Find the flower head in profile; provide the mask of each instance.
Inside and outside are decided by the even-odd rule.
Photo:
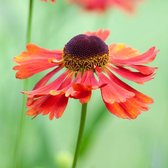
[[[136,4],[141,0],[71,0],[69,1],[75,4],[79,5],[83,8],[90,11],[105,11],[110,8],[113,7],[111,8],[115,7],[114,8],[116,7],[120,8],[129,12],[133,12],[134,11]]]
[[[77,99],[83,104],[89,101],[93,90],[100,89],[103,101],[108,110],[115,115],[121,118],[132,119],[136,118],[141,112],[148,110],[148,105],[153,103],[153,99],[138,91],[122,81],[115,75],[117,75],[134,82],[141,84],[153,79],[156,68],[144,65],[153,61],[158,51],[153,47],[141,55],[138,51],[123,44],[115,44],[107,45],[105,42],[110,32],[107,30],[100,30],[96,32],[88,32],[84,34],[80,34],[69,40],[62,50],[50,50],[44,49],[33,44],[27,44],[27,50],[22,53],[14,59],[17,64],[14,68],[17,72],[16,77],[20,79],[28,78],[42,71],[52,68],[52,70],[45,75],[34,87],[32,91],[24,91],[23,93],[27,95],[27,114],[31,116],[36,116],[40,114],[44,115],[49,114],[49,118],[53,119],[54,115],[57,118],[61,117],[65,109],[70,98]]]

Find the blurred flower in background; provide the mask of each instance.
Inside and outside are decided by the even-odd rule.
[[[123,82],[112,73],[114,72],[127,79],[141,84],[152,79],[156,68],[143,65],[154,60],[157,52],[154,47],[150,48],[147,52],[141,54],[136,50],[126,46],[123,44],[118,44],[106,45],[104,41],[106,40],[110,32],[107,30],[100,30],[96,32],[88,32],[85,34],[81,34],[74,37],[67,43],[62,51],[50,51],[39,47],[33,44],[29,44],[26,51],[15,58],[15,62],[19,64],[13,68],[17,70],[16,77],[22,79],[30,77],[37,73],[50,68],[55,67],[55,69],[50,72],[37,83],[32,91],[23,92],[28,95],[27,106],[28,109],[27,114],[33,116],[40,114],[44,115],[49,114],[49,118],[53,119],[54,115],[57,118],[61,117],[67,105],[69,98],[79,99],[82,104],[87,103],[90,99],[92,90],[100,88],[103,100],[108,110],[115,115],[122,118],[134,119],[143,111],[149,110],[147,104],[151,104],[154,100],[134,89]],[[67,68],[64,72],[52,82],[49,82],[52,77],[63,68]]]
[[[133,12],[135,8],[135,7],[140,0],[71,0],[69,1],[75,4],[77,4],[83,8],[90,11],[106,11],[107,9],[115,7],[120,8],[128,12]]]
[[[50,2],[55,3],[56,0],[40,0],[45,2],[52,1]]]

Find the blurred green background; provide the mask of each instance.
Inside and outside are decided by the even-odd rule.
[[[107,42],[108,44],[121,42],[129,45],[143,52],[152,46],[156,46],[160,51],[153,65],[159,67],[155,79],[143,85],[138,85],[131,82],[127,82],[137,89],[153,97],[155,102],[151,107],[149,111],[142,114],[134,121],[120,119],[109,113],[105,108],[99,91],[94,91],[91,101],[89,103],[86,130],[92,123],[99,110],[106,114],[97,128],[93,132],[92,142],[86,154],[82,157],[78,163],[78,168],[168,168],[168,70],[168,0],[145,0],[143,4],[139,5],[135,14],[131,15],[117,9],[113,9],[103,15],[90,13],[85,12],[73,5],[68,5],[62,0],[57,0],[57,4],[43,3],[38,0],[34,0],[34,8],[32,34],[32,42],[48,49],[62,49],[67,41],[75,35],[88,31],[94,31],[100,28],[107,28],[111,30],[111,34]],[[11,69],[14,65],[11,59],[25,49],[25,43],[28,7],[28,0],[0,0],[0,168],[13,168],[14,148],[17,138],[18,126],[21,114],[22,96],[21,92],[23,81],[15,79],[15,72]],[[24,123],[22,141],[19,141],[20,147],[20,154],[18,154],[22,168],[59,168],[59,162],[68,162],[73,155],[80,115],[80,103],[74,100],[70,100],[67,108],[62,118],[58,120],[49,121],[48,116],[39,116],[33,120],[29,116],[24,115]],[[35,83],[44,73],[31,78],[29,85],[31,89]]]

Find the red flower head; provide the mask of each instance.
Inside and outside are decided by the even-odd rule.
[[[104,11],[111,7],[118,7],[130,12],[134,11],[134,10],[136,3],[140,1],[141,0],[69,0],[73,3],[75,3],[88,10],[95,11],[93,10],[100,11]]]
[[[30,77],[39,72],[52,68],[54,69],[47,74],[37,83],[32,91],[27,91],[23,92],[28,95],[27,103],[27,115],[36,116],[39,114],[49,114],[49,118],[51,119],[55,116],[57,118],[61,117],[67,105],[69,98],[79,99],[81,103],[87,103],[90,99],[92,90],[100,89],[103,100],[108,110],[115,115],[122,118],[133,119],[137,117],[142,111],[148,111],[148,104],[154,103],[151,98],[136,90],[119,79],[115,74],[132,81],[141,84],[150,80],[153,78],[156,68],[144,65],[154,60],[155,57],[158,51],[153,47],[141,55],[137,50],[130,48],[123,44],[113,44],[108,46],[105,41],[109,35],[109,31],[100,30],[96,32],[90,32],[73,37],[64,47],[64,49],[60,51],[56,50],[52,51],[41,48],[33,44],[27,44],[27,50],[13,60],[18,64],[13,70],[17,70],[16,77],[22,79]],[[61,74],[57,77],[53,77],[60,71]]]
[[[50,2],[55,3],[56,0],[41,0],[41,1],[45,2],[52,1]]]

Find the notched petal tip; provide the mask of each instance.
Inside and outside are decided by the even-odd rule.
[[[128,101],[118,103],[116,102],[112,104],[106,103],[105,104],[109,112],[110,112],[116,116],[120,118],[127,119],[131,119],[129,120],[136,119],[143,111],[147,111],[148,109],[148,107],[145,107],[147,106],[138,102],[134,101],[135,104],[134,105],[131,99],[126,100]]]
[[[108,110],[112,113],[118,117],[128,119],[134,119],[140,114],[143,112],[148,110],[148,106],[153,103],[153,99],[146,95],[134,89],[125,83],[123,82],[118,78],[111,72],[108,70],[106,70],[106,72],[109,76],[112,81],[115,82],[115,85],[113,84],[110,88],[109,86],[111,85],[108,85],[101,89],[102,95],[103,100]],[[116,87],[113,86],[117,85],[116,84],[126,90],[120,90]],[[112,88],[115,88],[115,92],[111,92],[113,91]],[[102,76],[101,79],[102,80],[103,80]]]
[[[27,106],[28,110],[27,111],[27,115],[32,116],[36,116],[40,114],[45,115],[49,114],[49,118],[51,121],[54,117],[55,116],[56,118],[60,118],[65,110],[66,107],[68,102],[68,98],[64,96],[66,95],[60,94],[62,95],[51,96],[53,95],[47,95],[39,97],[35,97],[30,99],[28,98],[27,102]],[[28,102],[29,101],[31,102]]]

